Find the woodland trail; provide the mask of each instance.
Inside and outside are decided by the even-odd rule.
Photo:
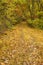
[[[10,30],[6,31],[5,30],[6,35],[2,35],[0,39],[0,65],[43,65],[43,31],[41,30],[36,29],[28,27],[26,24],[22,23],[18,24]]]

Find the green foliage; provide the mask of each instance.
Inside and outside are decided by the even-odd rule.
[[[35,1],[35,0],[11,0],[11,1],[10,0],[5,0],[3,1],[3,0],[0,0],[0,26],[2,22],[2,25],[5,27],[8,28],[12,27],[14,25],[23,21],[26,21],[28,23],[28,25],[34,26],[35,27],[35,26],[40,28],[40,27],[43,28],[43,24],[42,24],[43,22],[42,22],[42,19],[43,19],[43,0],[40,0],[40,1]],[[40,19],[40,20],[39,19]],[[42,26],[41,26],[42,25]]]
[[[28,20],[28,24],[30,27],[37,28],[43,29],[43,20],[42,19],[38,19],[38,18],[34,20],[29,19],[31,20]]]

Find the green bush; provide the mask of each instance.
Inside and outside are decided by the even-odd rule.
[[[7,0],[9,1],[5,0],[6,1],[0,0],[0,26],[1,28],[1,24],[2,22],[2,27],[10,28],[14,25],[23,21],[26,21],[28,25],[29,26],[37,28],[39,28],[43,29],[43,4],[42,0],[38,3],[38,0],[37,2],[33,0],[27,1],[29,0],[10,0],[12,1]],[[41,5],[40,7],[38,6]]]
[[[32,19],[28,20],[28,25],[31,27],[43,29],[43,19],[39,19],[31,20]]]

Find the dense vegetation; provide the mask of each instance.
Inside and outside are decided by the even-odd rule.
[[[26,21],[29,26],[34,27],[40,28],[43,29],[43,0],[0,0],[0,30],[4,29],[5,28],[10,28],[14,25],[16,24],[24,21],[25,22]]]

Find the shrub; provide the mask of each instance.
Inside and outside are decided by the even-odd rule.
[[[30,20],[32,19],[28,20],[28,24],[31,28],[32,27],[43,29],[43,20],[41,19]]]

